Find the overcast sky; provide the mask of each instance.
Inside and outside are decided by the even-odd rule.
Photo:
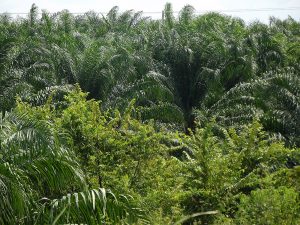
[[[224,13],[243,18],[246,22],[250,22],[256,19],[258,19],[263,22],[268,22],[268,18],[271,16],[275,16],[279,18],[284,19],[290,15],[298,21],[300,20],[300,0],[171,0],[167,1],[163,0],[98,0],[27,0],[0,0],[0,12],[20,13],[24,13],[28,12],[33,2],[41,9],[45,9],[50,12],[56,12],[67,8],[70,12],[79,13],[93,10],[97,12],[108,12],[112,7],[116,5],[120,7],[120,11],[124,11],[129,9],[133,9],[137,11],[152,12],[161,12],[166,2],[172,3],[174,11],[179,11],[184,5],[189,4],[193,6],[196,10],[201,12],[206,11],[220,11]],[[265,9],[267,8],[272,10],[266,11],[251,11],[225,12],[229,10],[248,9]],[[152,13],[151,16],[157,18],[162,15],[159,13]],[[292,10],[291,7],[297,7],[297,9]],[[273,10],[279,8],[283,10]]]

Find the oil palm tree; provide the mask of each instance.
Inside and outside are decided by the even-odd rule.
[[[268,72],[261,77],[240,84],[231,89],[217,102],[214,105],[207,109],[204,114],[199,113],[204,119],[205,115],[209,118],[215,117],[221,124],[238,126],[240,124],[245,124],[251,122],[255,117],[260,119],[265,129],[271,132],[282,135],[290,145],[296,144],[299,145],[299,139],[298,141],[300,120],[299,121],[300,109],[300,88],[300,82],[299,75],[293,68],[288,69]]]

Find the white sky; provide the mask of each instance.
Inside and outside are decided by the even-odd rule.
[[[41,9],[45,9],[50,12],[55,12],[67,9],[71,12],[80,12],[80,13],[92,10],[99,12],[108,12],[112,7],[116,5],[120,7],[120,11],[124,11],[129,9],[133,9],[137,11],[152,12],[161,12],[163,9],[166,2],[172,3],[174,11],[179,11],[184,5],[189,4],[193,6],[198,11],[219,11],[241,9],[254,9],[277,8],[283,8],[285,9],[293,7],[299,7],[295,10],[284,10],[236,12],[223,12],[227,14],[240,17],[248,22],[258,19],[263,22],[268,22],[268,18],[273,15],[284,20],[289,15],[298,21],[300,20],[300,0],[171,0],[167,1],[163,0],[145,0],[147,1],[139,0],[0,0],[0,13],[4,12],[17,13],[28,13],[33,2]],[[150,15],[157,19],[162,14],[158,13]],[[150,14],[144,14],[148,16]]]

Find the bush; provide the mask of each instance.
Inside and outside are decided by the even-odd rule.
[[[241,197],[241,203],[240,203],[236,218],[237,220],[237,224],[241,224],[272,225],[280,225],[284,224],[288,225],[299,224],[300,222],[300,216],[299,194],[292,188],[281,187],[277,189],[270,188],[266,189],[260,189],[250,192],[252,193],[248,196],[245,195]]]

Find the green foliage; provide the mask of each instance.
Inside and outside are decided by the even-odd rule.
[[[28,223],[35,220],[37,215],[32,214],[32,210],[39,209],[40,202],[35,201],[45,196],[52,198],[58,196],[59,194],[66,193],[74,188],[82,186],[84,180],[82,172],[79,168],[79,164],[75,161],[72,153],[68,151],[64,139],[64,135],[55,131],[54,126],[49,120],[49,111],[47,106],[40,109],[31,108],[27,105],[19,104],[14,113],[7,114],[4,118],[1,118],[1,176],[0,180],[1,186],[1,223],[5,224],[22,223]]]
[[[28,104],[19,102],[12,113],[6,113],[5,117],[1,117],[0,144],[0,159],[1,163],[0,170],[0,186],[1,190],[0,201],[0,209],[1,207],[0,220],[1,224],[48,224],[56,221],[73,222],[77,221],[86,222],[90,224],[98,224],[103,221],[118,223],[121,221],[134,221],[144,214],[124,195],[116,197],[109,191],[106,192],[114,198],[107,197],[105,189],[86,191],[88,187],[85,182],[87,178],[84,174],[74,152],[73,148],[70,144],[70,136],[65,132],[58,129],[55,120],[55,113],[48,101],[46,105],[39,107],[32,107]],[[85,192],[71,194],[81,190]],[[62,200],[52,200],[50,199],[62,198]]]
[[[53,14],[43,11],[40,18],[38,8],[34,3],[26,19],[12,19],[6,14],[0,15],[0,206],[0,224],[71,224],[75,223],[104,224],[299,224],[299,203],[300,128],[300,63],[300,23],[291,18],[281,20],[271,17],[269,25],[257,22],[247,25],[240,19],[213,12],[196,16],[192,6],[186,5],[175,18],[171,3],[166,3],[161,20],[152,20],[137,12],[130,10],[121,13],[116,5],[106,16],[91,11],[81,15],[74,15],[66,10]]]
[[[54,199],[50,204],[52,208],[51,215],[47,217],[43,216],[48,220],[54,220],[53,224],[58,222],[63,223],[72,223],[76,221],[81,221],[90,224],[100,224],[104,223],[111,224],[131,224],[136,223],[139,219],[139,223],[148,224],[148,221],[144,213],[141,209],[132,207],[134,204],[130,196],[121,195],[117,197],[109,190],[102,188],[89,190],[88,191],[70,194],[68,194],[60,199]]]
[[[80,157],[86,173],[90,177],[89,182],[92,187],[107,187],[119,193],[127,193],[135,197],[151,213],[162,209],[163,215],[169,215],[176,212],[179,200],[181,187],[183,179],[175,174],[180,173],[181,165],[179,161],[168,154],[169,149],[165,143],[180,137],[176,134],[172,135],[165,132],[157,132],[151,124],[144,124],[130,116],[134,112],[133,103],[132,101],[123,114],[117,111],[103,113],[99,109],[99,103],[93,100],[86,101],[86,95],[81,92],[74,92],[66,98],[69,105],[57,119],[57,123],[64,132],[68,132],[74,142],[74,146],[75,150]]]
[[[299,68],[299,23],[291,18],[284,20],[270,18],[270,26],[257,22],[247,26],[242,20],[212,12],[199,16],[194,15],[193,6],[187,5],[180,11],[178,18],[174,17],[171,3],[166,3],[162,20],[153,21],[142,16],[141,12],[126,11],[120,14],[118,7],[113,7],[105,17],[89,11],[83,15],[74,16],[66,10],[52,15],[44,11],[41,18],[38,17],[38,9],[36,5],[32,5],[28,18],[23,20],[12,20],[4,14],[0,22],[1,31],[0,40],[0,106],[2,113],[14,107],[16,95],[37,105],[43,103],[43,94],[54,86],[60,87],[64,90],[78,82],[83,90],[90,93],[89,97],[102,101],[102,107],[106,109],[113,107],[123,112],[130,101],[134,98],[144,121],[154,119],[157,124],[164,123],[186,131],[195,126],[195,117],[217,117],[217,122],[238,126],[247,124],[255,117],[259,117],[265,129],[283,135],[289,145],[299,145],[297,129],[299,114],[299,92],[297,88]],[[265,96],[272,96],[269,101],[265,101]],[[280,87],[280,92],[273,91]]]
[[[285,148],[282,143],[277,143],[270,140],[262,130],[261,125],[257,122],[253,122],[250,126],[245,128],[238,132],[233,129],[227,130],[217,126],[212,121],[208,126],[202,129],[196,129],[195,133],[188,140],[190,152],[186,152],[186,172],[187,180],[185,186],[189,191],[186,195],[186,199],[183,204],[188,212],[192,211],[195,212],[218,209],[227,217],[231,217],[237,213],[237,209],[241,209],[241,201],[249,197],[243,197],[261,190],[271,188],[278,185],[286,185],[289,187],[297,187],[290,180],[291,185],[280,181],[273,183],[279,177],[278,174],[284,172],[293,173],[293,169],[287,169],[288,161],[293,161],[299,164],[299,150],[293,150]],[[259,216],[254,216],[256,213],[248,214],[253,209],[249,207],[249,210],[240,216],[241,220],[247,221],[247,215],[253,215],[253,220],[250,224],[256,223]],[[289,201],[296,201],[297,195],[294,191],[293,199],[287,199],[285,204],[295,204]],[[270,211],[268,216],[276,218],[276,212]],[[201,218],[202,222],[209,222],[214,218]],[[264,204],[266,208],[271,207],[272,200]],[[294,213],[289,214],[292,219],[296,216],[297,206]],[[284,199],[278,200],[278,203],[286,201]],[[290,221],[288,216],[286,221]]]
[[[284,187],[281,187],[277,189],[261,189],[251,192],[250,196],[241,196],[241,202],[239,206],[239,210],[237,214],[237,218],[238,224],[297,224],[300,222],[299,211],[299,194],[293,189],[288,188]]]

